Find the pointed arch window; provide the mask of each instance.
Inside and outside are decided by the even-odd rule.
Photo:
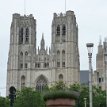
[[[65,50],[62,50],[62,59],[65,59]]]
[[[23,57],[23,52],[20,52],[20,56]]]
[[[65,50],[62,50],[62,67],[65,67]]]
[[[29,30],[30,29],[26,28],[26,36],[29,36]]]
[[[25,87],[25,77],[24,74],[21,78],[21,89]]]
[[[60,55],[60,51],[58,49],[57,53],[58,57]]]
[[[63,81],[63,75],[61,73],[59,76],[59,81]]]
[[[60,52],[61,51],[57,50],[57,60],[60,60]]]
[[[29,68],[28,67],[28,64],[26,62],[25,64],[25,69]]]
[[[20,63],[20,69],[23,69],[23,63]]]
[[[58,25],[57,28],[57,36],[60,36],[60,25]]]
[[[29,43],[29,28],[26,28],[26,32],[25,39],[25,43]]]
[[[44,63],[44,68],[48,67],[47,66],[47,63]]]
[[[60,62],[58,60],[57,65],[57,67],[60,67]]]
[[[21,28],[19,32],[19,44],[23,44],[23,28]]]
[[[65,62],[63,60],[62,65],[62,67],[65,67]]]
[[[65,36],[66,34],[66,26],[64,24],[62,27],[62,35]]]
[[[43,88],[44,90],[47,86],[47,80],[46,79],[42,74],[38,79],[36,83],[36,90],[37,90],[41,92],[43,91]]]

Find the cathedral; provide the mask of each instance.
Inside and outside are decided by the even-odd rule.
[[[66,13],[62,13],[58,14],[54,13],[53,15],[51,36],[51,46],[48,50],[45,46],[45,39],[43,33],[42,36],[40,44],[40,47],[37,47],[36,40],[37,37],[36,32],[36,20],[33,16],[32,14],[28,15],[21,16],[21,15],[17,13],[13,14],[12,21],[10,29],[10,42],[8,58],[7,69],[7,76],[6,95],[10,94],[9,93],[9,88],[12,86],[19,90],[24,87],[30,87],[35,89],[42,90],[46,85],[50,86],[56,82],[61,81],[62,81],[68,85],[75,83],[79,83],[80,81],[80,63],[79,59],[78,38],[78,26],[77,24],[75,15],[73,11],[66,11]]]

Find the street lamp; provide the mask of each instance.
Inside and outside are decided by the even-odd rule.
[[[104,45],[104,56],[105,68],[105,84],[106,96],[106,107],[107,107],[107,42],[105,40]]]
[[[9,96],[10,100],[10,107],[13,107],[14,100],[16,96],[16,91],[15,87],[11,86],[9,90],[10,92]]]
[[[86,103],[87,98],[84,98],[84,107],[86,107],[87,104]]]
[[[88,54],[89,62],[89,103],[90,107],[93,107],[92,104],[93,106],[92,101],[92,53],[94,44],[92,43],[87,43],[86,45],[88,50]]]

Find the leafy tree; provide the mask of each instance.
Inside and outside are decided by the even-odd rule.
[[[86,98],[86,101],[87,107],[89,107],[89,87],[85,85],[73,84],[75,85],[71,85],[69,89],[72,90],[80,92],[79,103],[79,107],[84,107],[84,98]],[[101,90],[102,89],[94,86],[93,86],[92,90],[93,90],[92,94],[93,96],[93,100],[92,98],[93,102],[93,107],[105,107],[106,99],[105,94],[106,96],[105,91]]]
[[[9,101],[7,98],[1,97],[0,98],[0,107],[9,107],[10,106]]]
[[[29,88],[25,88],[21,90],[22,91],[17,92],[16,99],[14,105],[14,107],[44,107],[44,105],[45,107],[44,102],[40,93],[33,90],[34,89]]]
[[[51,86],[49,90],[53,90],[51,91],[58,90],[66,90],[67,88],[66,84],[64,83],[62,82],[64,81],[61,81],[57,82],[53,85]]]

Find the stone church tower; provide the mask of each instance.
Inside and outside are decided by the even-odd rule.
[[[105,48],[107,48],[107,41],[105,40],[102,45],[101,39],[98,46],[98,52],[96,56],[96,71],[94,72],[93,79],[94,85],[97,85],[95,86],[102,88],[100,89],[105,90],[105,80],[106,76],[105,78],[106,74],[105,76],[106,72],[105,66],[106,68],[107,64],[106,66],[104,56],[105,52]]]
[[[79,56],[78,43],[78,27],[76,22],[76,18],[73,11],[67,11],[66,14],[61,14],[63,13],[58,14],[54,13],[52,24],[52,33],[51,48],[47,49],[46,47],[45,49],[45,41],[43,33],[40,45],[37,50],[36,43],[36,21],[32,15],[26,16],[27,15],[22,16],[19,14],[13,14],[13,17],[11,25],[10,34],[10,45],[8,58],[7,71],[7,85],[6,90],[7,96],[9,93],[9,88],[12,86],[19,90],[24,87],[31,87],[36,89],[41,90],[45,87],[44,86],[53,84],[57,81],[63,81],[67,84],[79,83],[80,81],[80,76],[79,78],[80,72]]]

